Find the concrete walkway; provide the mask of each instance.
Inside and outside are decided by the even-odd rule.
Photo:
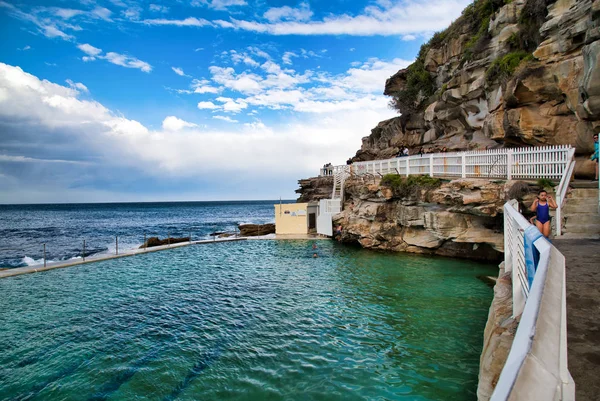
[[[598,401],[600,394],[600,240],[580,239],[553,239],[553,243],[565,257],[566,261],[567,320],[568,334],[568,364],[576,386],[576,401]]]

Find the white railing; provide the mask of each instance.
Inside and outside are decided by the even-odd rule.
[[[524,243],[525,241],[525,230],[531,225],[516,209],[518,203],[513,200],[508,202],[504,206],[504,252],[505,272],[512,272],[513,310],[513,316],[519,316],[522,312],[529,293],[529,285],[526,267]]]
[[[429,175],[435,177],[490,178],[498,178],[511,179],[515,178],[530,179],[546,178],[551,179],[561,179],[573,158],[574,150],[571,146],[562,145],[545,147],[531,147],[452,153],[443,153],[416,155],[383,160],[378,160],[353,163],[350,168],[350,172],[357,175],[372,174],[384,175],[389,173],[404,175]],[[335,171],[348,166],[334,166],[327,169],[321,169],[320,175],[326,175],[331,171]]]
[[[571,177],[573,173],[575,165],[575,161],[573,160],[574,150],[573,148],[572,151],[571,160],[568,165],[555,192],[557,206],[555,219],[556,223],[556,236],[562,235],[562,208],[564,204],[566,197]]]
[[[320,169],[319,175],[320,177],[327,176],[332,176],[337,172],[347,170],[349,170],[349,165],[337,165],[339,166],[334,166],[324,167]]]
[[[332,195],[332,199],[334,200],[338,199],[343,201],[344,188],[344,184],[346,179],[350,174],[350,166],[338,166],[334,171],[334,179]]]
[[[353,163],[352,165],[332,166],[321,169],[320,175],[334,175],[334,182],[332,199],[341,199],[343,194],[343,185],[347,175],[374,175],[397,174],[406,176],[413,175],[429,175],[433,177],[460,178],[525,179],[537,179],[544,178],[554,180],[561,180],[556,192],[556,199],[558,207],[556,213],[556,235],[560,236],[562,232],[562,210],[570,180],[574,167],[574,157],[575,149],[567,145],[544,147],[530,147],[454,153],[442,153],[418,155],[388,159]]]
[[[520,245],[525,241],[525,231],[532,227],[515,208],[515,201],[510,201],[504,205],[505,239],[505,264],[506,272],[512,270],[513,284],[513,312],[515,316],[521,314],[519,325],[508,357],[490,401],[521,400],[557,400],[570,401],[575,399],[575,384],[568,370],[567,359],[566,281],[564,256],[542,236],[532,242],[539,256],[531,288],[526,275],[524,280],[519,276],[527,273],[527,269],[520,269],[528,263],[534,263]],[[515,286],[523,286],[515,292]]]

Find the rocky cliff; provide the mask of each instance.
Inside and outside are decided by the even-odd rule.
[[[423,46],[415,63],[386,80],[384,93],[392,98],[391,103],[402,115],[383,121],[366,138],[353,160],[368,160],[389,158],[398,152],[402,145],[408,146],[414,154],[421,148],[432,151],[446,147],[450,150],[461,150],[503,147],[569,144],[575,146],[578,159],[576,175],[589,177],[593,172],[593,164],[587,160],[593,149],[592,135],[600,126],[600,0],[477,0],[463,11],[462,15],[447,30],[435,34],[429,43]]]
[[[505,181],[492,182],[487,180],[463,179],[444,182],[426,177],[415,178],[412,183],[403,178],[394,183],[379,179],[355,177],[346,182],[347,201],[342,212],[334,218],[334,225],[342,225],[341,242],[357,243],[366,248],[456,257],[490,261],[500,260],[503,252],[502,207],[506,200],[515,197],[515,189],[525,184],[514,181]]]

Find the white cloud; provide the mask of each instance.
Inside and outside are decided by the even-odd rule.
[[[194,79],[191,84],[191,88],[193,89],[193,93],[203,94],[207,93],[211,93],[216,94],[220,92],[220,89],[212,86],[210,85],[210,81],[206,80],[202,80]]]
[[[291,197],[298,178],[316,175],[323,163],[341,164],[360,147],[361,140],[379,121],[395,116],[394,112],[387,108],[387,98],[376,96],[364,96],[365,100],[351,106],[352,100],[347,100],[346,108],[330,106],[332,102],[305,101],[301,97],[311,95],[299,90],[298,100],[307,108],[327,109],[318,113],[311,113],[301,120],[294,119],[275,125],[261,123],[235,124],[229,129],[184,126],[181,130],[149,129],[139,122],[120,115],[92,100],[81,100],[76,90],[43,80],[24,72],[19,68],[0,63],[0,123],[3,127],[2,138],[19,138],[24,143],[41,140],[56,142],[57,135],[70,151],[85,149],[87,155],[95,160],[102,160],[103,170],[109,170],[117,182],[128,175],[116,173],[128,168],[143,172],[146,177],[169,180],[186,177],[223,183],[217,196],[239,196],[241,181],[249,188],[261,187],[259,183],[280,181],[286,183],[275,188],[288,187],[283,192]],[[73,182],[59,183],[62,176],[55,175],[46,195],[61,193],[68,200]],[[28,182],[23,181],[0,194],[0,202],[10,196],[23,202]],[[58,153],[44,154],[43,159],[65,159]],[[176,120],[166,118],[166,127],[177,128]],[[277,195],[265,189],[259,197]],[[229,121],[234,118],[221,116],[215,120]],[[22,157],[40,157],[22,152]],[[241,99],[228,99],[238,104]],[[229,182],[233,174],[237,182]],[[54,147],[48,147],[47,152],[53,152]],[[0,174],[8,174],[3,169]]]
[[[127,18],[133,21],[138,21],[140,18],[143,9],[137,6],[134,6],[122,11],[121,14]]]
[[[283,63],[286,64],[291,65],[292,63],[291,57],[298,57],[298,55],[296,53],[287,51],[289,52],[285,52],[282,58]]]
[[[247,20],[238,20],[233,18],[229,21],[214,21],[219,27],[276,35],[345,35],[362,36],[385,35],[404,35],[439,31],[447,26],[460,15],[461,12],[472,0],[411,0],[403,1],[380,1],[379,4],[366,7],[361,14],[354,16],[346,14],[329,16],[321,20],[294,20],[293,14],[285,6],[272,13],[270,21],[266,23]],[[278,20],[280,16],[289,16],[290,20]]]
[[[135,68],[139,69],[144,72],[148,73],[152,71],[152,66],[149,64],[134,57],[129,56],[113,52],[108,52],[103,58],[111,63],[128,68]]]
[[[95,7],[91,12],[91,15],[99,19],[100,19],[107,21],[111,21],[110,17],[112,13],[109,9],[102,7],[97,6],[99,7]]]
[[[394,74],[399,70],[407,67],[413,62],[407,60],[395,59],[390,62],[384,61],[374,58],[366,62],[360,68],[353,68],[347,71],[346,76],[341,80],[341,85],[350,88],[354,87],[367,92],[376,92],[383,93],[385,80]]]
[[[162,127],[164,130],[171,131],[179,131],[185,128],[192,128],[197,127],[197,124],[191,123],[180,119],[174,116],[168,116],[163,120]]]
[[[136,68],[148,73],[152,71],[152,66],[146,62],[140,60],[134,57],[113,52],[109,52],[104,55],[101,55],[102,49],[97,48],[89,44],[79,44],[77,47],[82,51],[88,55],[81,58],[85,62],[97,60],[97,58],[106,60],[111,63],[128,68]]]
[[[97,56],[102,53],[102,50],[93,46],[89,44],[80,44],[76,46],[82,51],[88,55],[88,56],[93,57]]]
[[[312,17],[313,13],[307,3],[301,3],[298,8],[292,8],[288,6],[279,7],[275,8],[271,8],[265,12],[263,16],[270,22],[285,21],[307,21]]]
[[[234,68],[226,67],[210,66],[209,70],[213,76],[213,81],[230,89],[244,93],[255,93],[260,91],[261,89],[260,81],[262,81],[261,77],[255,74],[245,72],[236,76]]]
[[[196,48],[194,51],[196,52],[204,50],[204,48]]]
[[[67,41],[73,40],[74,37],[64,32],[56,26],[59,23],[49,18],[38,18],[38,16],[32,13],[27,13],[22,11],[13,5],[0,0],[0,8],[5,8],[10,15],[18,19],[33,23],[41,34],[49,38],[60,38]],[[62,24],[66,27],[74,28],[73,26]]]
[[[242,110],[247,108],[248,104],[244,101],[239,99],[235,100],[230,98],[224,97],[219,97],[215,99],[223,104],[221,106],[224,112],[238,113]]]
[[[215,115],[214,117],[213,115],[213,119],[223,120],[224,121],[232,123],[236,123],[240,121],[233,119],[228,116]]]
[[[229,7],[238,6],[243,6],[247,5],[246,0],[193,0],[191,3],[192,6],[206,6],[213,9],[218,10],[225,10]]]
[[[31,46],[27,45],[22,48],[17,48],[17,50],[22,51],[26,51],[31,49]]]
[[[250,51],[250,53],[267,60],[271,58],[268,53],[256,47],[250,46],[246,48]]]
[[[71,88],[80,92],[89,92],[88,88],[82,83],[77,83],[69,79],[66,80],[67,83]]]
[[[402,38],[403,41],[411,41],[416,40],[416,36],[415,35],[407,34],[409,35],[404,35]]]
[[[74,37],[65,33],[59,29],[55,26],[51,25],[40,26],[42,34],[47,37],[50,38],[60,38],[64,40],[70,40],[74,39]]]
[[[197,104],[198,109],[208,109],[213,110],[218,109],[221,107],[217,105],[216,106],[213,102],[207,101],[202,101]]]
[[[190,17],[182,20],[162,19],[148,19],[141,21],[147,25],[166,25],[181,26],[179,27],[185,26],[189,26],[200,27],[213,25],[210,22],[204,19],[199,19],[194,17]]]
[[[0,154],[0,162],[6,162],[29,163],[55,163],[78,164],[89,164],[88,162],[76,161],[72,160],[52,159],[47,159],[35,158],[18,155],[19,156],[9,155],[4,155]],[[0,176],[4,176],[1,173]]]
[[[154,4],[150,4],[149,6],[149,10],[155,12],[167,13],[169,11],[169,7],[161,5]]]
[[[120,0],[110,0],[110,2],[114,5],[118,7],[125,8],[127,7],[127,4]]]
[[[84,11],[75,9],[57,8],[54,9],[54,14],[64,19],[69,19],[75,16],[80,15],[85,13]]]
[[[280,65],[268,59],[260,67],[264,75],[244,71],[238,74],[232,67],[210,66],[213,81],[233,91],[239,92],[241,96],[236,99],[229,97],[219,97],[215,100],[222,103],[223,111],[237,113],[251,106],[264,107],[271,109],[290,109],[296,112],[318,114],[367,109],[371,109],[387,101],[382,95],[385,79],[412,62],[400,59],[387,61],[375,58],[362,62],[357,62],[343,74],[333,75],[321,72],[306,71],[301,75],[290,69],[282,69]]]
[[[177,75],[182,76],[186,76],[183,70],[183,69],[175,67],[171,67],[172,69]]]
[[[258,67],[260,64],[250,57],[248,54],[244,53],[239,53],[234,50],[230,51],[231,58],[234,63],[234,64],[238,64],[242,62],[247,65],[253,67]]]

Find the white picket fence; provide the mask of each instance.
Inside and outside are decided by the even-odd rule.
[[[505,247],[505,270],[512,273],[513,295],[513,316],[521,316],[518,328],[508,357],[490,401],[523,400],[554,400],[571,401],[575,399],[575,384],[568,370],[567,357],[566,284],[565,267],[565,258],[549,241],[542,237],[534,241],[533,245],[539,253],[539,259],[531,287],[527,278],[527,256],[524,251],[525,231],[531,226],[516,208],[516,201],[511,201],[504,205]]]
[[[332,166],[321,169],[320,176],[333,176],[334,180],[332,199],[342,199],[344,182],[347,177],[353,175],[371,175],[382,176],[386,174],[413,175],[428,175],[433,177],[454,178],[515,179],[537,179],[544,178],[552,180],[561,180],[556,192],[556,200],[558,207],[556,213],[556,235],[560,236],[562,232],[562,215],[561,210],[564,203],[569,183],[575,164],[574,159],[575,149],[568,145],[542,147],[529,147],[453,153],[442,153],[418,155],[382,160],[359,162],[348,165]]]
[[[451,153],[441,153],[416,155],[383,160],[356,162],[350,165],[350,173],[358,175],[370,174],[383,175],[387,174],[412,175],[428,175],[435,177],[492,178],[513,179],[517,178],[526,179],[533,179],[544,178],[557,180],[562,178],[565,171],[574,156],[574,148],[567,145],[560,146],[532,147]],[[321,169],[320,176],[333,175],[348,166],[334,166]]]

